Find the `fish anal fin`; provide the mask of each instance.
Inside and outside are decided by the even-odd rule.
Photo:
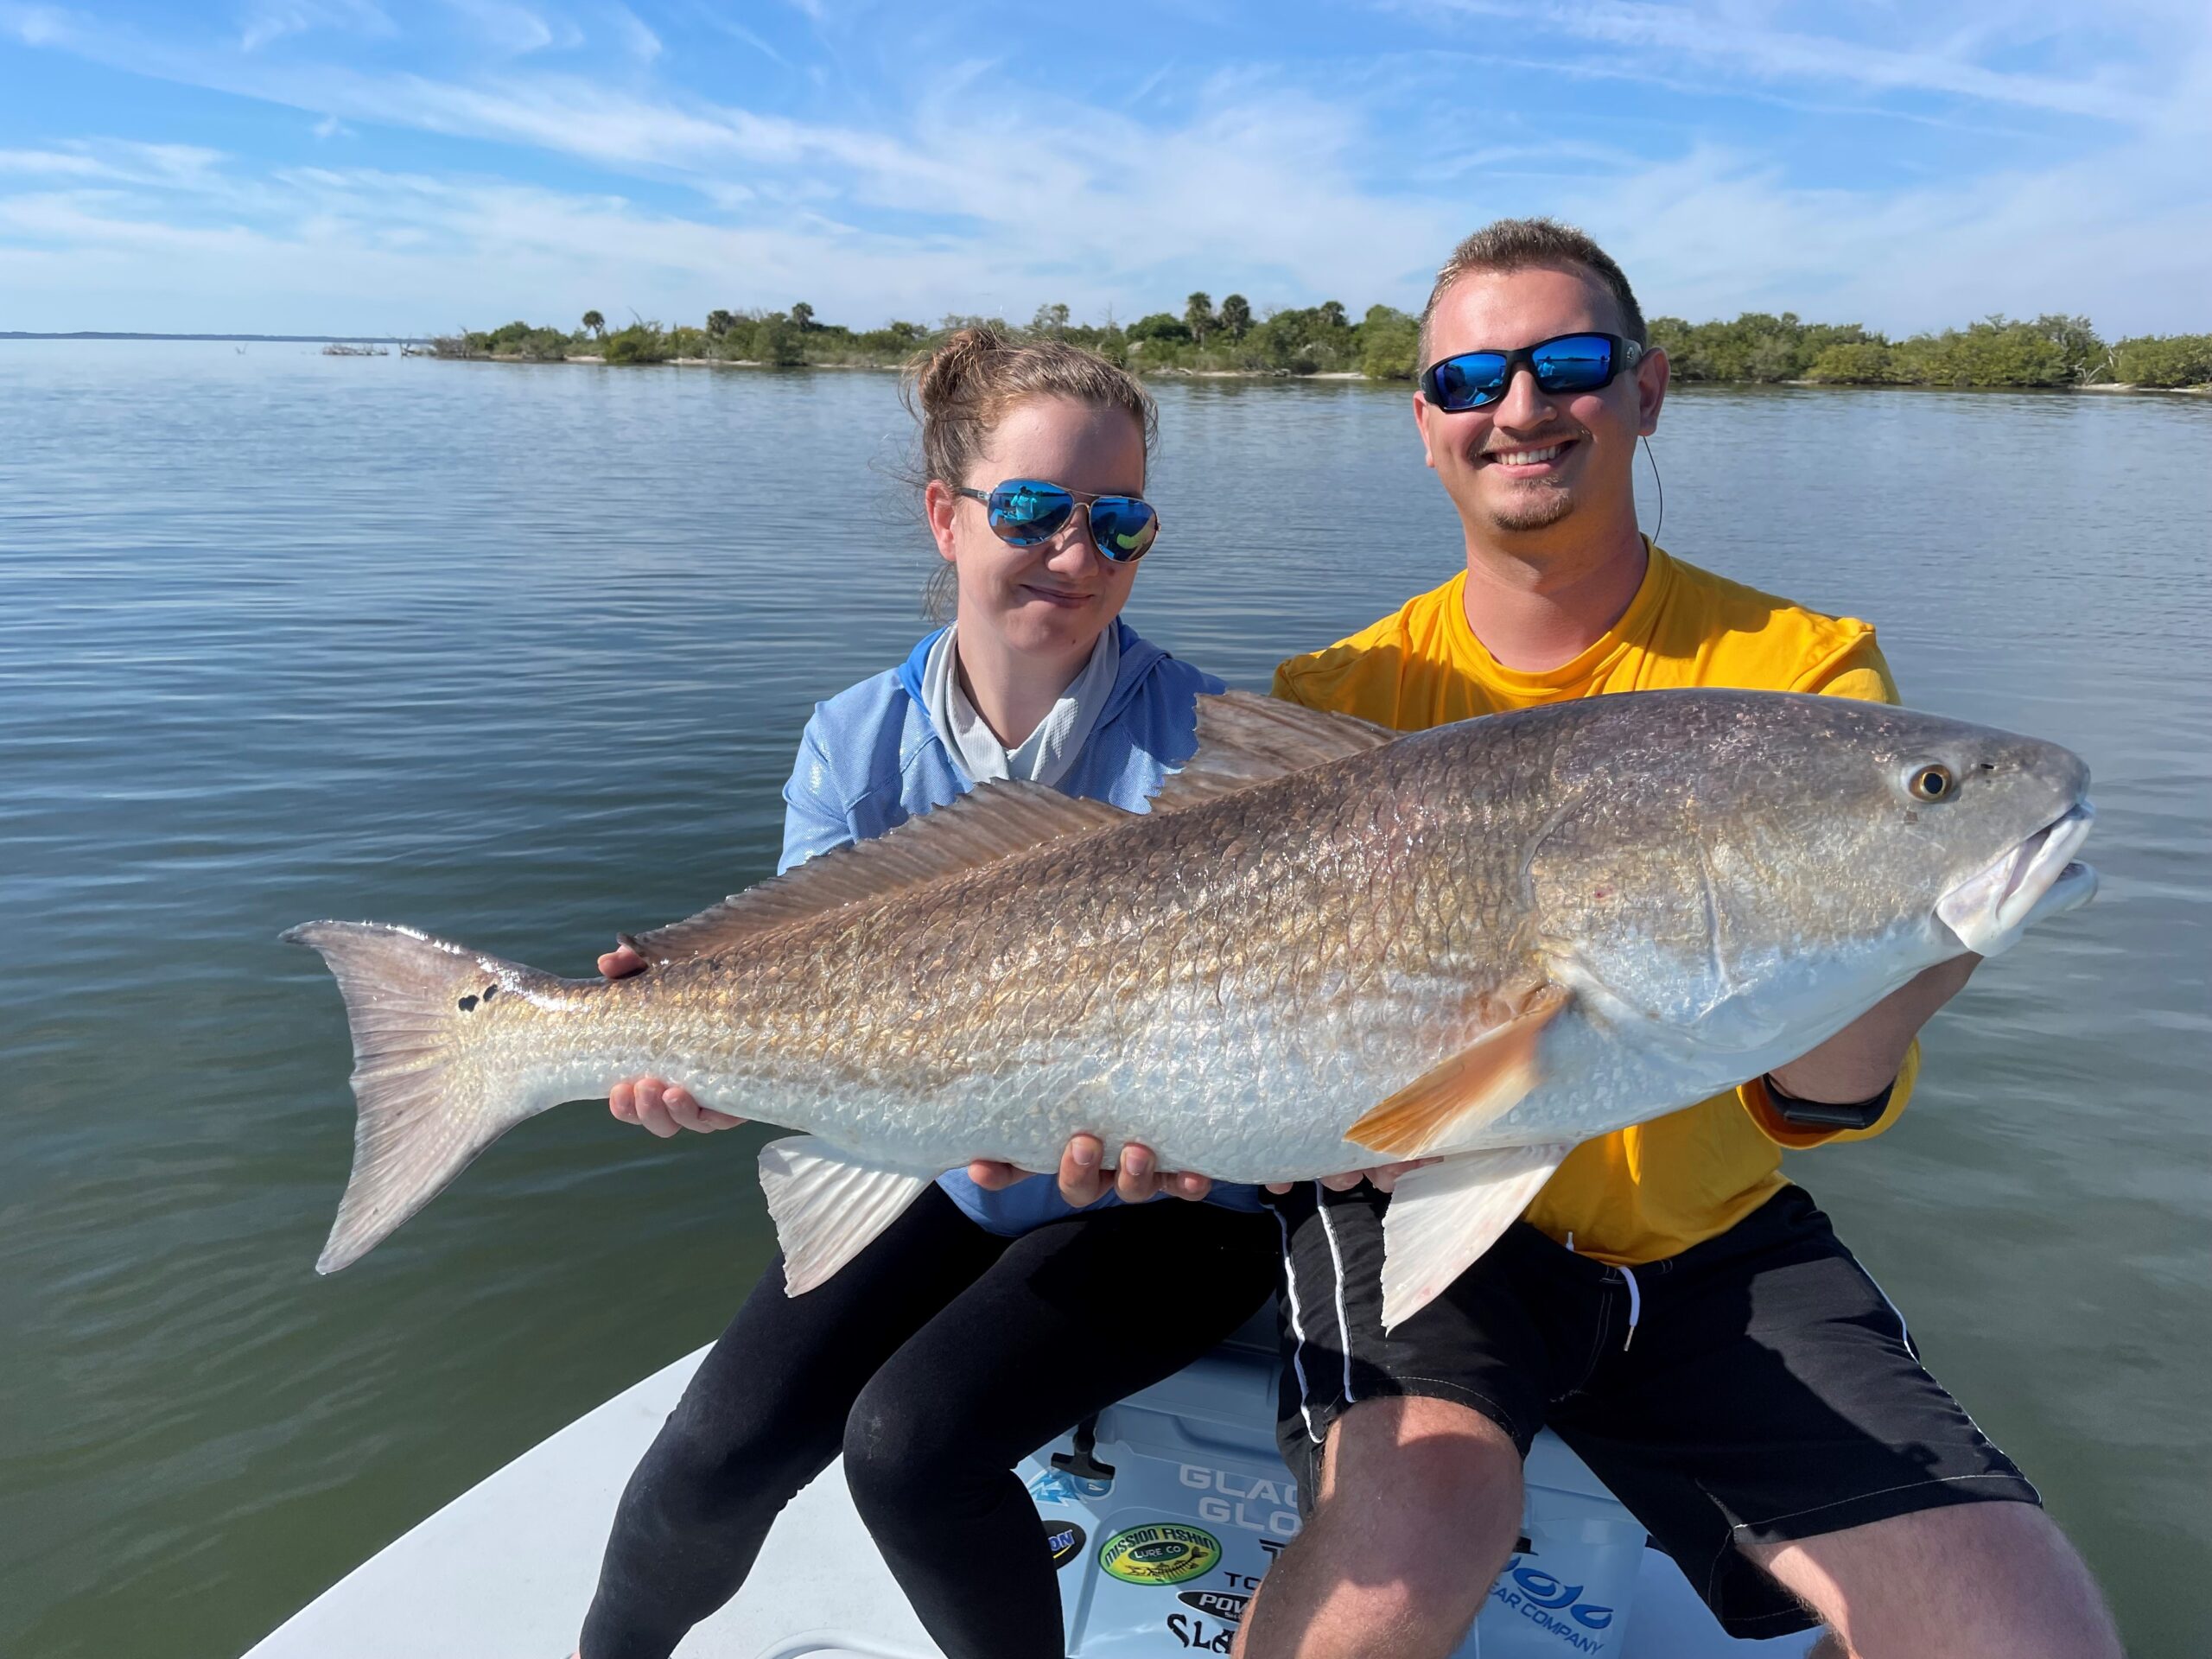
[[[760,1175],[784,1255],[786,1294],[795,1297],[825,1282],[878,1236],[931,1185],[936,1176],[887,1167],[809,1136],[795,1136],[767,1143],[760,1154]]]
[[[1529,1206],[1570,1148],[1570,1143],[1543,1143],[1448,1157],[1399,1176],[1384,1219],[1383,1325],[1386,1332],[1418,1313],[1478,1260]]]
[[[1173,813],[1272,779],[1392,742],[1402,734],[1392,729],[1354,716],[1313,709],[1279,699],[1246,692],[1233,691],[1198,698],[1198,750],[1181,769],[1171,774],[1151,804],[1152,811]]]
[[[1398,1158],[1417,1157],[1501,1116],[1524,1097],[1537,1080],[1536,1044],[1544,1028],[1567,1002],[1568,993],[1548,984],[1526,998],[1516,1013],[1487,1030],[1481,1037],[1363,1115],[1346,1132],[1346,1139],[1375,1152]]]
[[[719,954],[768,931],[853,904],[862,903],[996,862],[1052,841],[1097,830],[1133,816],[1105,802],[1069,797],[1046,786],[1026,782],[988,782],[952,802],[909,820],[882,836],[834,849],[690,917],[627,940],[654,966]]]

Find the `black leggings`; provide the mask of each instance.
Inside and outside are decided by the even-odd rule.
[[[887,1231],[822,1287],[787,1298],[779,1255],[702,1364],[624,1491],[582,1639],[582,1659],[664,1659],[691,1626],[719,1609],[741,1586],[778,1513],[842,1451],[855,1504],[927,1630],[949,1659],[1058,1659],[1064,1649],[1058,1584],[1037,1512],[1012,1465],[1091,1413],[1173,1373],[1206,1351],[1257,1308],[1275,1282],[1277,1230],[1268,1217],[1173,1199],[1071,1217],[1011,1240],[988,1233],[932,1185]]]

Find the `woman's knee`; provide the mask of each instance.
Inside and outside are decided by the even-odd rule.
[[[663,1507],[687,1520],[705,1520],[729,1509],[767,1503],[779,1509],[827,1465],[838,1451],[835,1439],[828,1433],[809,1433],[804,1426],[752,1414],[701,1408],[687,1399],[671,1413],[638,1470]]]
[[[908,1390],[872,1385],[861,1392],[848,1418],[842,1441],[848,1484],[864,1516],[919,1505],[929,1509],[941,1506],[957,1487],[962,1463],[957,1430],[938,1413],[927,1412]]]

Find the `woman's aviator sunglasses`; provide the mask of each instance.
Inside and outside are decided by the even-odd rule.
[[[1592,391],[1609,385],[1622,371],[1633,368],[1647,349],[1637,342],[1609,334],[1580,333],[1558,336],[1513,351],[1474,351],[1444,359],[1427,367],[1419,381],[1429,404],[1446,412],[1461,412],[1492,404],[1505,397],[1516,372],[1523,365],[1529,369],[1541,390],[1553,393]]]
[[[1136,562],[1152,548],[1159,530],[1159,514],[1151,505],[1139,497],[1074,492],[1055,484],[1034,480],[1009,480],[988,492],[968,486],[955,487],[954,493],[984,503],[989,528],[1001,540],[1017,547],[1035,546],[1059,534],[1080,505],[1084,512],[1092,541],[1104,558],[1121,564]]]

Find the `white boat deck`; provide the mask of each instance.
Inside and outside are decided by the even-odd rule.
[[[251,1649],[248,1659],[562,1659],[572,1650],[620,1491],[704,1350],[658,1372],[569,1426],[401,1536]],[[938,1655],[906,1603],[846,1498],[844,1482],[834,1467],[804,1492],[774,1528],[747,1585],[726,1609],[695,1630],[679,1650],[682,1659],[934,1659]],[[1592,1648],[1560,1641],[1559,1653],[1599,1652],[1627,1659],[1716,1659],[1802,1654],[1809,1638],[1756,1643],[1731,1642],[1719,1632],[1669,1561],[1646,1549],[1629,1629]],[[1137,1636],[1109,1632],[1085,1639],[1081,1651],[1169,1655],[1183,1651],[1163,1622]],[[1481,1651],[1481,1625],[1461,1650],[1462,1659]]]

